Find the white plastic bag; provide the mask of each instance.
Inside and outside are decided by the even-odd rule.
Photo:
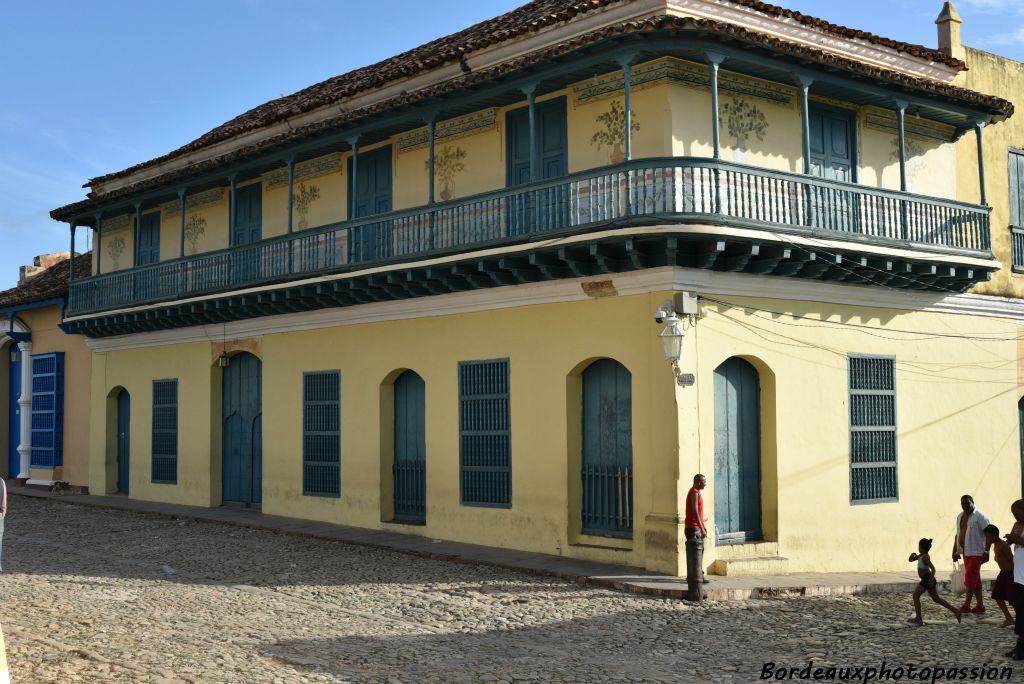
[[[954,563],[954,570],[951,572],[949,582],[949,589],[953,592],[957,594],[963,593],[965,590],[965,567],[958,561]]]

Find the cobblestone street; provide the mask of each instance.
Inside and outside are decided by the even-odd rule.
[[[286,682],[673,681],[756,681],[765,662],[804,667],[808,661],[845,666],[1004,666],[1012,664],[1000,655],[1011,645],[1012,634],[999,628],[994,604],[987,619],[967,618],[961,627],[935,604],[925,603],[926,626],[918,629],[903,622],[913,612],[909,596],[765,600],[692,606],[679,601],[633,596],[493,568],[424,559],[392,552],[249,529],[68,505],[58,501],[16,497],[12,501],[3,548],[4,573],[0,576],[8,656],[14,682]]]

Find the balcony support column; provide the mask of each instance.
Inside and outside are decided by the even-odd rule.
[[[347,140],[352,150],[350,188],[349,192],[348,213],[349,218],[355,218],[355,205],[357,189],[359,140],[359,135],[351,137]]]
[[[906,155],[905,124],[905,111],[907,107],[907,102],[903,101],[896,101],[897,128],[898,130],[898,150],[900,177],[900,191],[907,192]]]
[[[228,218],[229,234],[229,244],[233,244],[234,228],[234,223],[236,216],[236,208],[235,203],[236,199],[237,179],[237,174],[233,174],[228,177],[229,183],[229,214]]]
[[[710,66],[710,89],[711,93],[713,158],[717,160],[721,158],[720,131],[719,104],[719,89],[718,80],[720,64],[725,60],[725,56],[719,53],[711,52],[706,52],[705,54]]]
[[[801,93],[800,97],[802,133],[801,137],[802,141],[803,169],[804,174],[811,175],[810,144],[809,99],[809,89],[813,82],[813,79],[803,76],[799,76],[799,81],[801,88]]]
[[[719,53],[711,52],[704,53],[710,65],[710,78],[712,129],[713,153],[713,159],[717,161],[721,159],[718,78],[720,64],[725,60],[725,56]],[[716,213],[722,213],[720,171],[716,165],[712,172],[714,187],[714,209]]]
[[[975,122],[975,132],[977,147],[977,157],[979,177],[980,205],[987,206],[984,160],[983,143],[983,129],[987,122],[980,119]]]
[[[101,267],[102,265],[101,260],[103,247],[102,238],[102,212],[95,214],[95,225],[96,235],[94,247],[94,251],[96,258],[96,274],[99,275],[102,273]]]
[[[293,218],[294,196],[294,174],[295,158],[293,156],[288,158],[287,162],[288,186],[288,200],[287,204],[288,208],[287,233],[290,234],[293,232]]]
[[[185,255],[184,247],[185,241],[185,215],[186,203],[185,199],[186,195],[186,188],[181,188],[178,190],[179,200],[180,216],[179,255],[182,259]]]
[[[138,258],[140,244],[141,228],[141,202],[134,202],[135,214],[134,241],[134,249],[133,266],[139,266]]]
[[[75,222],[69,222],[70,232],[69,268],[69,275],[68,279],[69,283],[74,280],[75,266],[75,240],[76,226]]]
[[[526,94],[528,103],[528,119],[530,154],[530,182],[538,180],[539,174],[538,170],[539,162],[537,151],[536,116],[536,101],[535,96],[536,88],[536,84],[532,84],[522,90]]]
[[[429,244],[431,249],[435,248],[435,214],[433,207],[435,201],[436,145],[436,114],[432,113],[426,118],[428,133],[428,191],[427,195],[428,213],[428,236]]]

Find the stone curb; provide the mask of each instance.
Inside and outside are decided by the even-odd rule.
[[[8,490],[13,495],[53,500],[70,505],[79,505],[114,511],[129,511],[145,515],[205,522],[349,544],[356,546],[386,550],[427,559],[471,565],[490,566],[542,577],[551,577],[575,583],[581,586],[607,589],[630,594],[687,601],[688,590],[651,586],[640,576],[636,581],[624,581],[620,578],[582,574],[575,572],[475,558],[470,558],[450,553],[438,553],[310,531],[287,529],[271,524],[233,519],[227,519],[186,511],[175,512],[147,510],[129,506],[120,506],[83,495],[56,495],[50,492],[39,492],[11,486]],[[704,587],[705,599],[711,601],[739,601],[757,599],[864,595],[912,592],[917,583],[912,581],[903,582],[842,585],[770,586],[771,578],[765,578],[765,586],[736,588],[715,588],[714,581]],[[992,581],[984,581],[983,586],[988,589]],[[947,582],[940,582],[941,588],[946,588]]]

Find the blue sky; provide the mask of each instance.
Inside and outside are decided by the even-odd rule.
[[[68,249],[68,228],[49,219],[49,209],[85,198],[84,181],[164,154],[254,106],[319,81],[378,60],[501,13],[522,3],[512,0],[390,0],[385,17],[375,15],[380,5],[349,0],[131,0],[38,0],[6,4],[0,30],[0,168],[0,290],[16,284],[17,268],[37,254]],[[936,44],[934,20],[943,3],[938,0],[776,0],[779,4],[841,24],[902,40],[928,45]],[[1024,60],[1024,0],[957,0],[966,44]],[[87,247],[80,231],[79,251]]]

